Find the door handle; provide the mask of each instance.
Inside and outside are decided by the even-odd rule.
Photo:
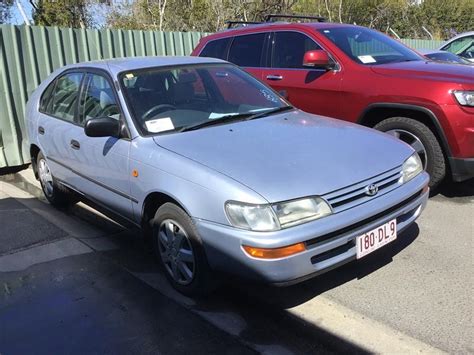
[[[80,144],[79,142],[75,140],[71,140],[70,142],[70,146],[72,149],[79,150],[80,148]]]
[[[42,135],[46,134],[45,133],[45,129],[41,126],[39,126],[38,129],[38,133]]]
[[[269,75],[265,77],[267,78],[265,79],[275,81],[282,80],[283,78],[283,76],[279,75]]]

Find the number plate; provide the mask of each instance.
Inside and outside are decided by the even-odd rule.
[[[396,218],[390,221],[379,227],[367,232],[363,235],[356,237],[357,256],[357,260],[376,250],[389,243],[397,238],[397,227]]]

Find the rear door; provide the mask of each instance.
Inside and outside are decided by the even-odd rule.
[[[263,32],[261,33],[248,34],[234,37],[230,46],[227,60],[232,63],[244,68],[248,72],[258,79],[262,81],[262,72],[263,68],[266,64],[267,58],[266,43],[271,33]]]
[[[305,53],[310,50],[314,50],[323,49],[312,38],[302,32],[292,31],[276,31],[271,38],[271,46],[270,63],[269,67],[262,70],[262,75],[263,81],[282,94],[295,106],[300,109],[307,112],[334,117],[340,117],[340,93],[342,82],[343,73],[339,70],[312,69],[303,67],[303,58]]]
[[[74,136],[73,131],[78,128],[76,120],[78,96],[81,85],[84,75],[82,71],[69,71],[59,76],[47,89],[43,95],[40,106],[40,112],[38,122],[38,139],[42,153],[44,154],[49,163],[50,168],[55,178],[71,184],[75,181],[75,177],[70,168],[71,166],[70,156],[71,144]]]

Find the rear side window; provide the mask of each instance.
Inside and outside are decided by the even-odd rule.
[[[39,111],[44,113],[45,112],[47,111],[47,107],[49,102],[50,102],[51,96],[52,93],[55,85],[55,81],[51,82],[53,83],[50,83],[43,93],[40,100]]]
[[[80,86],[83,75],[82,73],[72,73],[61,76],[57,81],[52,95],[51,102],[48,106],[47,113],[58,118],[73,122],[74,120],[75,112],[78,96]]]
[[[273,44],[274,42],[272,61],[272,67],[279,68],[303,68],[303,59],[304,55],[307,51],[321,49],[321,47],[315,43],[312,39],[304,34],[297,32],[291,32],[287,31],[285,32],[276,32],[274,38]]]
[[[227,48],[231,38],[223,38],[225,39],[214,40],[207,43],[201,52],[199,56],[202,57],[209,57],[221,59],[226,60],[227,54]]]
[[[235,37],[230,48],[228,61],[229,61],[239,66],[248,67],[261,67],[261,62],[264,44],[265,33],[258,33],[260,34],[255,34]]]

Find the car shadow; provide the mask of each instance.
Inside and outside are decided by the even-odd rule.
[[[233,294],[237,292],[243,297],[249,297],[269,306],[284,309],[295,307],[308,301],[330,290],[353,280],[359,280],[382,268],[392,262],[394,257],[415,241],[419,234],[419,226],[415,223],[399,235],[396,241],[366,257],[360,260],[351,262],[345,265],[306,281],[292,286],[283,287],[279,287],[268,285],[233,282],[227,283],[227,291]]]
[[[447,198],[470,197],[474,197],[474,178],[461,182],[457,182],[447,181],[441,184],[441,185],[437,190],[433,192],[432,197],[439,195],[443,196]]]

